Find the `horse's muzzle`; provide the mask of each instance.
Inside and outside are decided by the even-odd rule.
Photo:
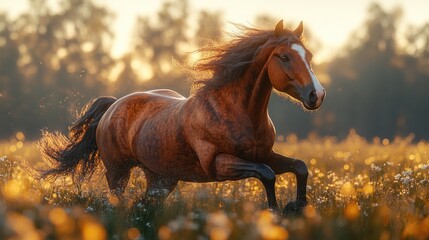
[[[326,93],[326,92],[323,88],[322,91],[311,90],[307,95],[306,93],[307,96],[301,98],[301,101],[306,109],[309,110],[314,110],[318,109],[321,105],[325,97]]]

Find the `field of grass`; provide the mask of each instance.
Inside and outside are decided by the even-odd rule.
[[[0,143],[0,239],[212,239],[403,239],[429,239],[429,143],[423,141],[413,144],[412,138],[378,139],[368,142],[352,131],[344,141],[338,141],[334,138],[311,136],[307,139],[299,140],[294,136],[289,136],[276,143],[275,149],[285,155],[302,159],[308,164],[310,173],[308,189],[309,205],[301,216],[285,218],[266,210],[265,194],[262,186],[255,178],[234,182],[195,184],[181,182],[161,207],[153,209],[139,202],[145,188],[144,174],[136,168],[126,191],[125,203],[109,196],[102,168],[88,181],[75,184],[69,176],[50,181],[37,179],[37,170],[48,167],[41,159],[35,143],[27,141],[22,133],[18,133],[14,139]],[[278,200],[282,207],[295,197],[295,179],[291,174],[278,176],[276,187]]]

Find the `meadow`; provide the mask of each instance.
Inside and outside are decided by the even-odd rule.
[[[35,142],[26,141],[24,134],[19,132],[15,137],[0,144],[0,239],[212,239],[429,239],[429,143],[422,141],[413,141],[413,135],[404,138],[364,140],[352,129],[347,138],[340,141],[333,137],[319,137],[311,134],[307,139],[299,139],[295,136],[280,137],[274,148],[282,154],[302,159],[308,164],[310,174],[308,185],[309,204],[301,216],[283,217],[266,209],[265,196],[262,185],[254,179],[231,182],[196,184],[181,182],[160,208],[152,208],[142,204],[140,200],[145,188],[144,174],[139,170],[134,170],[126,191],[125,202],[109,196],[102,166],[89,180],[79,181],[66,177],[49,180],[37,179],[38,171],[48,166],[41,158]],[[295,179],[290,173],[278,176],[276,186],[278,200],[282,207],[289,201],[295,198]]]

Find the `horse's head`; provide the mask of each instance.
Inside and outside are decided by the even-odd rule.
[[[300,25],[293,31],[283,30],[283,19],[277,25],[274,31],[274,36],[279,44],[274,48],[266,64],[271,85],[277,90],[284,93],[301,102],[306,109],[313,110],[319,108],[323,101],[325,96],[325,91],[314,74],[311,67],[312,54],[303,44],[300,39],[303,31],[303,25],[301,21]]]

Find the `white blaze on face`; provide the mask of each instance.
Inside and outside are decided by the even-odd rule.
[[[314,74],[312,70],[306,60],[306,52],[303,46],[299,45],[301,44],[293,43],[291,49],[292,49],[296,51],[300,56],[305,65],[310,76],[312,80],[313,85],[316,92],[316,94],[318,98],[317,103],[316,105],[319,106],[320,105],[322,100],[325,93],[323,88],[318,80]]]

